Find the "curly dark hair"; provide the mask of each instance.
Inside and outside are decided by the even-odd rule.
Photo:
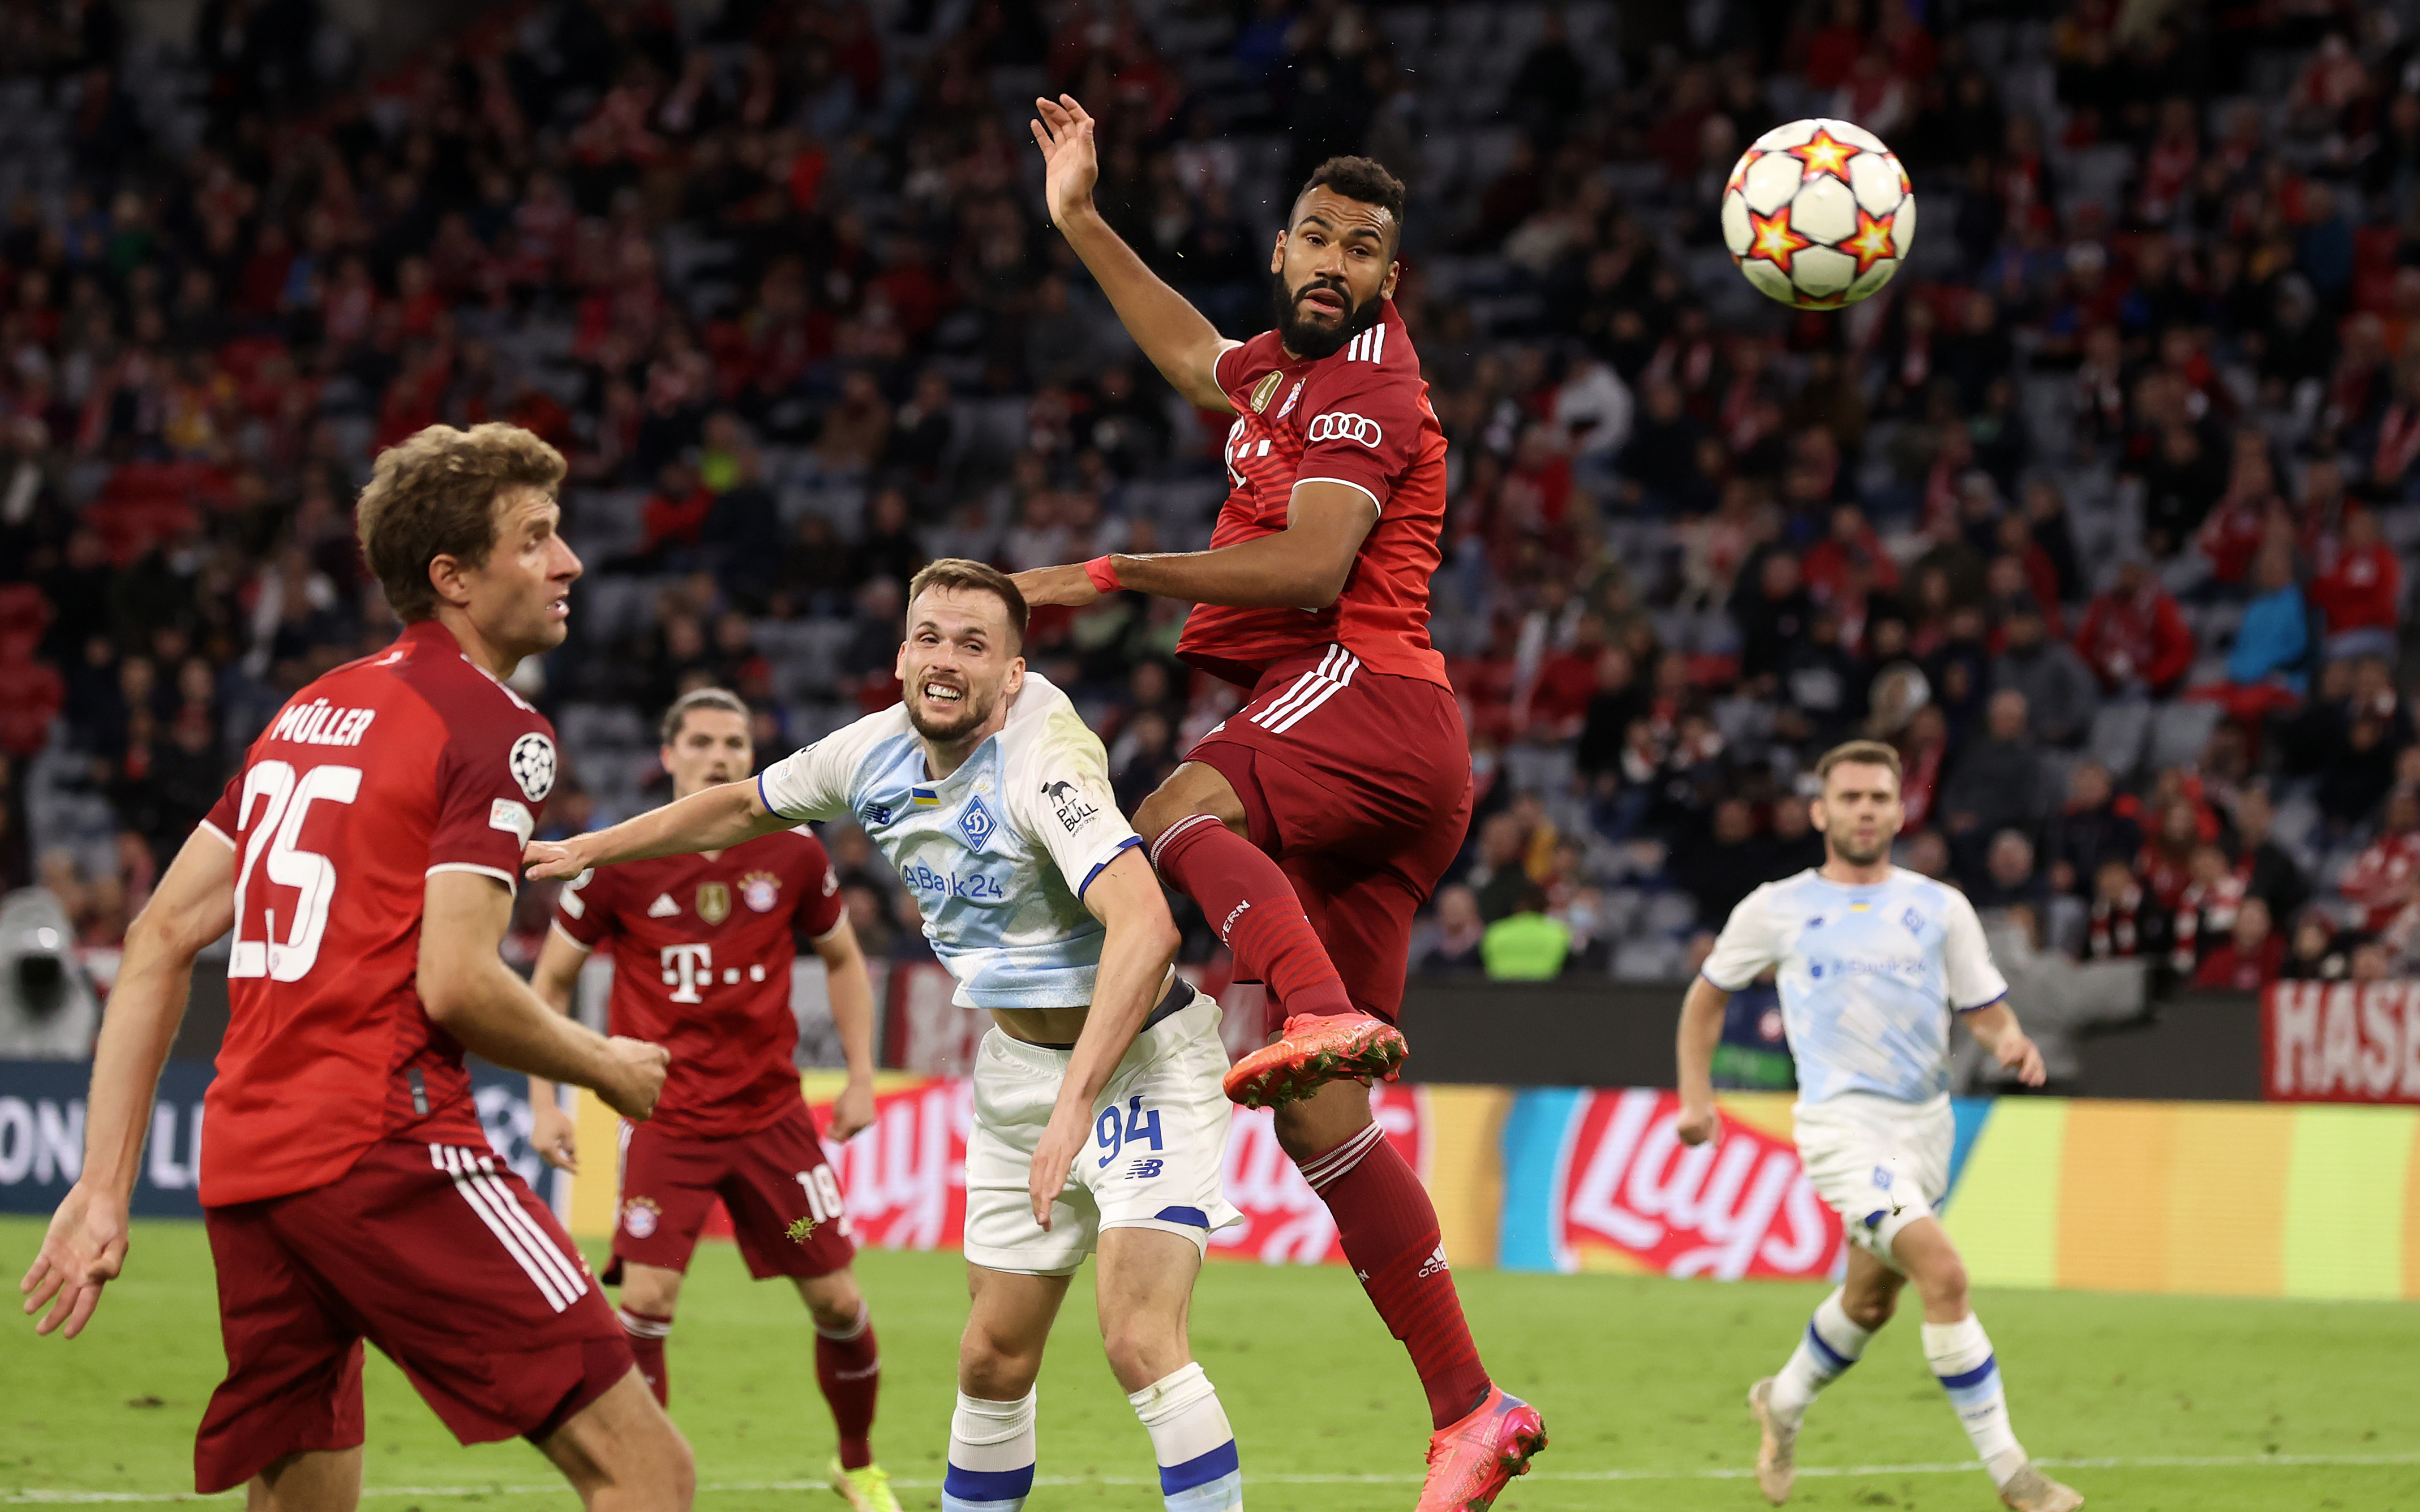
[[[1319,164],[1298,191],[1296,199],[1322,185],[1344,197],[1385,208],[1393,223],[1395,238],[1400,239],[1406,196],[1406,186],[1377,161],[1364,156],[1335,156]]]

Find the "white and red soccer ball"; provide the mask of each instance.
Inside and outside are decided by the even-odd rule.
[[[1722,232],[1729,250],[1747,281],[1769,297],[1802,309],[1833,309],[1866,299],[1888,282],[1909,252],[1917,212],[1906,171],[1882,140],[1852,122],[1814,117],[1779,126],[1759,137],[1741,157],[1728,179],[1721,212]]]

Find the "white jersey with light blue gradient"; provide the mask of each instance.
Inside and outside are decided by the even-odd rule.
[[[1745,987],[1768,966],[1778,966],[1777,985],[1803,1104],[1858,1091],[1917,1103],[1947,1092],[1951,1011],[1971,1012],[2006,998],[2008,984],[1993,964],[1977,914],[1962,893],[1914,872],[1895,867],[1885,882],[1855,887],[1828,880],[1814,870],[1760,887],[1735,907],[1702,970],[1707,980],[1728,993]]]
[[[1141,843],[1111,794],[1104,748],[1060,689],[1030,671],[1003,726],[946,779],[933,779],[904,704],[866,717],[768,767],[758,778],[760,796],[770,811],[792,820],[854,817],[891,862],[918,903],[926,938],[957,982],[957,1004],[985,1010],[1090,1006],[1106,932],[1081,901],[1084,888],[1121,851]]]

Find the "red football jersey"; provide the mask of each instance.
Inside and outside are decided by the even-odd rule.
[[[236,849],[235,923],[228,964],[230,1020],[207,1099],[199,1191],[205,1206],[225,1206],[308,1190],[339,1178],[379,1139],[404,1134],[449,1144],[484,1145],[459,1044],[428,1020],[414,988],[427,874],[470,870],[516,886],[522,850],[555,777],[552,728],[535,709],[470,660],[441,624],[412,625],[388,651],[338,668],[299,691],[260,736],[203,825]]]
[[[1220,354],[1215,371],[1237,414],[1224,447],[1231,491],[1213,530],[1214,549],[1285,529],[1294,487],[1305,480],[1341,482],[1370,495],[1378,512],[1338,601],[1323,610],[1198,605],[1189,614],[1176,650],[1181,660],[1247,688],[1270,664],[1340,641],[1372,670],[1449,685],[1443,659],[1428,639],[1430,580],[1440,562],[1439,540],[1446,501],[1446,439],[1431,408],[1417,354],[1392,301],[1386,301],[1379,321],[1326,359],[1289,360],[1276,331],[1267,332]]]
[[[799,936],[819,940],[845,920],[837,876],[821,843],[810,832],[787,831],[750,841],[714,856],[688,855],[621,863],[584,873],[562,893],[554,925],[586,949],[611,939],[614,972],[610,1007],[611,1032],[664,1044],[673,1061],[651,1122],[686,1138],[730,1138],[765,1127],[801,1099],[799,1074],[792,1063],[798,1030],[791,1004],[791,971]]]

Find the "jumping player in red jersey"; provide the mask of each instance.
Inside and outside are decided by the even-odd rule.
[[[591,1088],[627,1118],[646,1118],[666,1075],[662,1046],[597,1035],[549,1010],[500,959],[522,849],[555,777],[551,726],[502,683],[522,658],[561,643],[577,559],[556,532],[562,455],[518,426],[484,424],[466,432],[435,425],[380,455],[357,511],[365,556],[406,628],[389,651],[340,667],[298,692],[263,733],[133,925],[95,1056],[84,1165],[22,1286],[40,1332],[80,1333],[129,1247],[128,1210],[157,1078],[180,1019],[195,955],[230,930],[230,1021],[208,1098],[199,1189],[217,1274],[227,1375],[209,1401],[195,1444],[195,1486],[206,1495],[245,1485],[255,1512],[345,1512],[361,1497],[364,1339],[394,1358],[445,1425],[465,1443],[525,1436],[556,1464],[590,1508],[649,1512],[689,1507],[695,1479],[689,1446],[654,1399],[577,1247],[481,1133],[463,1054]]]
[[[855,1252],[839,1188],[800,1091],[790,987],[798,937],[805,937],[827,966],[830,1003],[849,1073],[833,1113],[833,1136],[845,1140],[874,1121],[873,993],[825,848],[805,829],[785,829],[720,850],[592,869],[566,887],[532,980],[539,996],[566,1013],[589,952],[606,946],[614,965],[609,1028],[668,1046],[674,1064],[651,1120],[623,1126],[618,1212],[607,1284],[621,1286],[619,1318],[659,1402],[669,1402],[665,1345],[687,1265],[718,1197],[732,1215],[738,1250],[753,1277],[790,1276],[814,1319],[816,1376],[839,1430],[830,1484],[860,1512],[899,1512],[886,1473],[875,1464],[869,1438],[880,1377],[876,1337],[850,1266]],[[748,707],[733,693],[710,687],[685,693],[663,715],[659,753],[677,800],[711,786],[747,780],[755,769]],[[576,1128],[550,1080],[532,1077],[533,1146],[559,1169],[578,1169]]]
[[[1343,1249],[1390,1331],[1406,1345],[1426,1390],[1435,1427],[1420,1512],[1484,1508],[1546,1442],[1536,1410],[1493,1385],[1471,1344],[1426,1190],[1371,1118],[1367,1080],[1393,1074],[1406,1049],[1394,1024],[1405,978],[1411,920],[1465,840],[1471,802],[1467,744],[1455,697],[1425,628],[1445,501],[1445,446],[1405,326],[1392,303],[1404,189],[1367,158],[1331,158],[1304,185],[1271,252],[1277,327],[1246,343],[1230,340],[1145,267],[1094,208],[1094,122],[1071,97],[1037,101],[1049,215],[1108,295],[1130,335],[1181,394],[1200,408],[1235,414],[1224,450],[1231,489],[1206,552],[1109,558],[1016,575],[1030,603],[1081,606],[1124,588],[1196,603],[1176,650],[1187,663],[1252,691],[1247,705],[1202,739],[1134,817],[1161,874],[1197,901],[1234,953],[1239,978],[1266,983],[1275,1042],[1236,1064],[1226,1084],[1237,1103],[1275,1106],[1278,1137],[1333,1212]]]

